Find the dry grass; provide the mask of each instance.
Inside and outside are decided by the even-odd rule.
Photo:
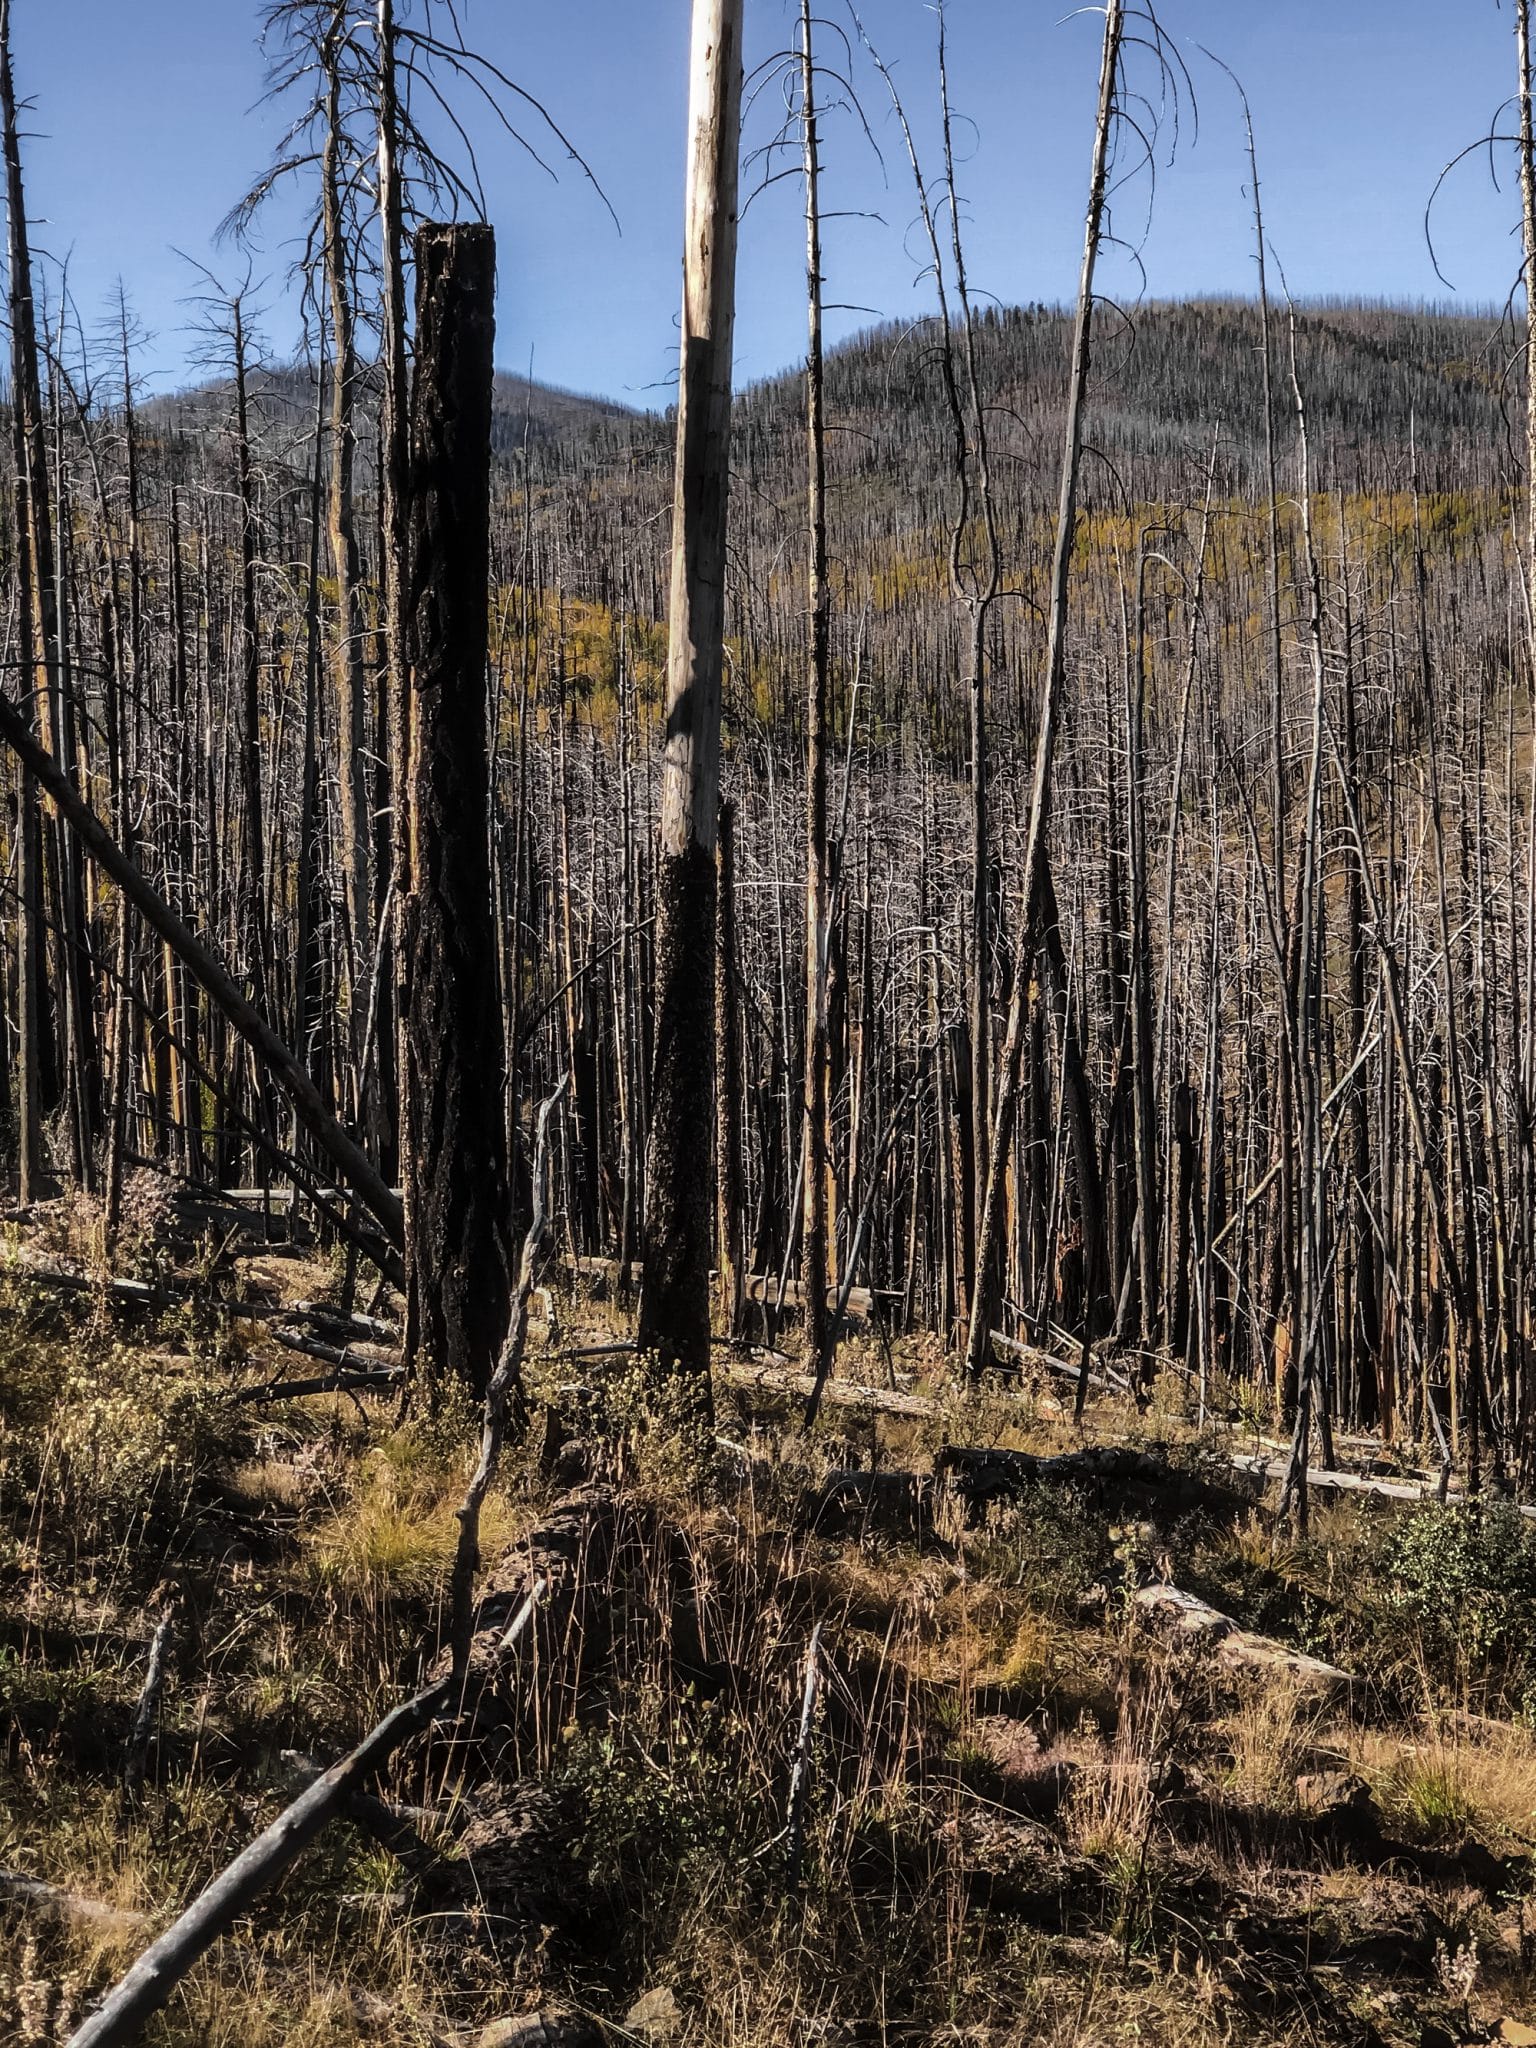
[[[1296,1778],[1314,1764],[1331,1713],[1314,1688],[1305,1687],[1289,1676],[1255,1678],[1244,1685],[1238,1704],[1218,1722],[1216,1731],[1231,1752],[1224,1779],[1227,1790],[1245,1804],[1286,1812],[1296,1808]]]
[[[1536,1846],[1536,1737],[1527,1728],[1461,1715],[1427,1715],[1422,1727],[1407,1735],[1374,1730],[1353,1731],[1345,1752],[1390,1819],[1415,1839],[1445,1843],[1474,1832],[1496,1845]]]
[[[957,1516],[921,1540],[877,1520],[835,1538],[796,1519],[842,1449],[919,1462],[937,1435],[1050,1449],[1077,1440],[1046,1392],[1026,1404],[991,1392],[948,1402],[939,1430],[842,1417],[808,1445],[769,1419],[721,1416],[722,1434],[753,1447],[748,1475],[619,1367],[593,1375],[608,1467],[621,1473],[621,1541],[600,1597],[605,1627],[575,1696],[501,1772],[536,1771],[572,1810],[585,1904],[523,1953],[386,1905],[401,1868],[346,1825],[332,1830],[234,1938],[208,1956],[148,2038],[157,2047],[420,2042],[412,2013],[466,2028],[544,1993],[619,2019],[642,1990],[669,1986],[678,1998],[674,2048],[1152,2045],[1183,2048],[1361,2040],[1364,1986],[1327,1969],[1262,1979],[1265,1916],[1341,1941],[1371,1930],[1381,1884],[1369,1871],[1291,1867],[1220,1836],[1180,1843],[1163,1788],[1179,1764],[1227,1820],[1289,1814],[1299,1771],[1338,1757],[1369,1780],[1402,1832],[1448,1840],[1468,1828],[1509,1844],[1536,1823],[1536,1742],[1520,1731],[1433,1720],[1393,1734],[1325,1723],[1315,1700],[1285,1682],[1232,1691],[1198,1654],[1139,1635],[1120,1590],[1126,1574],[1185,1535],[1122,1520],[1123,1507],[1044,1487],[968,1529]],[[0,1671],[0,1862],[158,1922],[232,1857],[279,1807],[281,1748],[333,1755],[390,1705],[436,1639],[473,1421],[465,1411],[399,1431],[383,1403],[306,1402],[234,1431],[206,1359],[177,1410],[140,1401],[113,1501],[87,1524],[56,1465],[42,1487],[0,1491],[0,1592],[30,1605],[36,1629]],[[50,2042],[139,1939],[12,1918],[0,1938],[0,2037]],[[1188,1543],[1273,1599],[1343,1596],[1361,1532],[1348,1511],[1328,1509],[1305,1552],[1278,1551],[1258,1517],[1202,1527]],[[26,1380],[28,1442],[0,1449],[35,1468],[150,1384],[146,1363],[104,1348],[89,1387],[52,1356]],[[148,1789],[131,1807],[115,1787],[122,1732],[142,1672],[151,1597],[170,1578],[188,1603]],[[820,1619],[827,1645],[800,1882],[785,1865],[784,1812],[808,1636]],[[488,1557],[524,1536],[548,1501],[532,1465],[512,1458],[482,1524]],[[461,1802],[484,1795],[484,1757],[403,1764],[395,1793]],[[1386,2007],[1368,2018],[1381,2044],[1408,2043],[1440,1994],[1421,1956],[1400,2029]],[[173,1424],[186,1491],[151,1514],[132,1498],[135,1472],[155,1471]],[[1106,1432],[1193,1440],[1185,1417],[1102,1404]],[[1059,1814],[1028,1808],[1041,1779],[1076,1769]],[[568,1339],[603,1336],[608,1312],[587,1304],[564,1314]],[[0,1330],[0,1413],[11,1383]]]

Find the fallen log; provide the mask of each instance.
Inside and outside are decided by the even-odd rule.
[[[398,1323],[358,1312],[346,1313],[325,1303],[301,1300],[282,1312],[296,1319],[310,1323],[323,1332],[342,1335],[351,1340],[383,1345],[399,1345],[401,1333]]]
[[[368,1361],[358,1361],[351,1343],[338,1347],[303,1332],[274,1326],[267,1333],[273,1342],[294,1353],[345,1370]],[[380,1364],[377,1369],[398,1371],[399,1367]]]
[[[834,1405],[872,1409],[877,1412],[915,1419],[931,1419],[940,1413],[940,1404],[932,1398],[838,1379],[828,1380],[822,1391],[822,1399]],[[743,1388],[768,1393],[809,1397],[815,1387],[815,1377],[771,1366],[725,1361],[714,1368],[727,1383]]]
[[[781,1284],[777,1276],[769,1274],[748,1275],[744,1285],[747,1300],[773,1308],[803,1309],[805,1296],[802,1282],[791,1281]],[[834,1313],[841,1306],[843,1316],[868,1321],[877,1295],[868,1287],[851,1287],[844,1302],[841,1286],[834,1282],[827,1288],[827,1306]]]
[[[42,1262],[22,1247],[9,1251],[2,1267],[6,1274],[42,1289],[77,1296],[87,1295],[106,1298],[122,1306],[146,1312],[164,1307],[169,1297],[167,1290],[146,1282],[127,1278],[90,1276]]]
[[[134,1934],[151,1926],[152,1916],[140,1910],[119,1907],[18,1872],[0,1869],[0,1905],[7,1902],[94,1931],[99,1937]],[[359,1985],[331,1986],[350,2007],[356,2020],[363,2026],[397,2032],[404,2017],[397,2008]],[[477,2048],[483,2036],[450,2034],[445,2025],[411,2014],[409,2022],[429,2048]],[[264,1957],[254,1960],[263,1977],[276,1982],[290,1981],[307,1999],[328,1986],[311,1971],[289,1970]],[[584,2038],[572,2034],[568,2048],[595,2048],[597,2037],[590,2033]],[[551,2048],[567,2048],[565,2037],[555,2031],[547,2037]],[[544,2048],[540,2034],[526,2034],[527,2048]],[[516,2034],[496,2036],[504,2048],[517,2041]],[[254,1959],[246,1955],[246,1968]]]
[[[1032,1369],[1050,1372],[1080,1385],[1084,1378],[1081,1361],[1069,1361],[1041,1348],[993,1331],[989,1339],[992,1350],[1002,1357]],[[1101,1363],[1099,1370],[1089,1370],[1085,1383],[1094,1390],[1124,1394],[1130,1392],[1130,1381]]]
[[[169,1276],[152,1283],[126,1276],[85,1274],[44,1260],[24,1246],[8,1248],[0,1271],[40,1288],[75,1296],[104,1297],[122,1308],[148,1313],[191,1298],[200,1291],[194,1284]],[[288,1305],[276,1301],[230,1299],[222,1304],[236,1318],[264,1323],[283,1317],[314,1325],[319,1330],[347,1341],[375,1346],[399,1346],[399,1326],[383,1319],[359,1314],[347,1315],[322,1303],[303,1301]],[[340,1352],[325,1346],[323,1336],[309,1337],[298,1331],[272,1330],[274,1341],[329,1362],[339,1362]]]
[[[1459,1488],[1442,1491],[1441,1482],[1345,1472],[1333,1468],[1309,1467],[1305,1478],[1309,1490],[1344,1492],[1374,1497],[1386,1501],[1410,1504],[1434,1501],[1442,1505],[1465,1504],[1471,1497]],[[1270,1459],[1249,1453],[1231,1456],[1232,1469],[1257,1482],[1261,1488],[1273,1482],[1283,1482],[1288,1472],[1288,1460]],[[1477,1497],[1487,1504],[1499,1500],[1527,1520],[1536,1520],[1536,1504],[1506,1501],[1488,1491]]]
[[[279,1400],[303,1398],[337,1392],[386,1392],[400,1385],[404,1376],[402,1367],[381,1367],[374,1369],[347,1369],[309,1379],[270,1382],[237,1390],[229,1397],[237,1404],[270,1402]]]
[[[367,1834],[412,1873],[422,1870],[436,1860],[440,1853],[425,1837],[421,1828],[432,1825],[432,1817],[423,1809],[403,1807],[383,1800],[366,1791],[354,1791],[348,1798],[344,1812]],[[295,1750],[281,1751],[279,1762],[293,1785],[305,1790],[324,1775],[326,1767],[318,1760]]]
[[[1262,1673],[1284,1672],[1308,1687],[1327,1692],[1349,1691],[1355,1681],[1343,1670],[1271,1638],[1244,1629],[1232,1618],[1198,1597],[1172,1585],[1162,1584],[1141,1587],[1132,1594],[1133,1604],[1145,1615],[1167,1619],[1178,1634],[1209,1639],[1222,1663]]]

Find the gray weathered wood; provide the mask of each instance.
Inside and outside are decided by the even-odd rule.
[[[709,1385],[712,1150],[714,1141],[714,949],[717,833],[741,104],[743,0],[694,0],[680,376],[678,396],[669,643],[657,890],[655,1043],[640,1323],[641,1348],[687,1371],[706,1393]]]

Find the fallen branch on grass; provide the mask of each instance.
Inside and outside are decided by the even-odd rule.
[[[1405,1504],[1434,1503],[1453,1506],[1466,1503],[1470,1497],[1463,1492],[1450,1490],[1439,1480],[1415,1480],[1346,1472],[1330,1468],[1309,1467],[1305,1478],[1309,1490],[1347,1492]],[[1289,1462],[1245,1454],[1229,1458],[1234,1470],[1265,1486],[1272,1482],[1285,1480]],[[1501,1502],[1525,1519],[1536,1520],[1536,1503]],[[1479,1497],[1486,1504],[1500,1500],[1497,1495],[1488,1492]]]
[[[313,1324],[316,1328],[351,1340],[383,1345],[398,1345],[401,1333],[398,1325],[392,1321],[358,1312],[347,1313],[322,1302],[300,1300],[281,1313]]]
[[[149,1748],[163,1695],[176,1616],[177,1602],[173,1596],[167,1603],[151,1641],[145,1679],[135,1708],[125,1749],[122,1780],[125,1793],[132,1799],[141,1787],[146,1773]]]
[[[147,1282],[127,1278],[91,1276],[43,1262],[23,1249],[13,1248],[7,1255],[2,1270],[9,1277],[23,1281],[41,1290],[80,1296],[104,1297],[120,1306],[145,1312],[165,1307],[168,1299],[167,1290]]]
[[[151,2015],[162,2007],[198,1960],[292,1864],[392,1756],[450,1705],[455,1686],[451,1672],[402,1702],[345,1757],[315,1780],[218,1876],[138,1960],[101,2005],[72,2035],[67,2048],[111,2048],[132,2038]],[[514,1619],[495,1644],[495,1656],[504,1657],[525,1630],[545,1589],[544,1580],[533,1583]]]
[[[267,1333],[271,1340],[283,1348],[296,1354],[346,1370],[358,1363],[353,1345],[336,1346],[304,1332],[280,1327],[272,1327]]]
[[[409,1871],[415,1873],[436,1861],[440,1853],[422,1834],[422,1826],[433,1826],[432,1816],[420,1808],[408,1808],[389,1803],[366,1791],[355,1791],[349,1796],[345,1809],[347,1816]],[[305,1790],[324,1775],[326,1767],[318,1760],[295,1750],[283,1750],[279,1759],[292,1785]]]
[[[932,1398],[838,1379],[828,1380],[820,1393],[823,1401],[834,1405],[872,1409],[877,1412],[916,1419],[928,1419],[940,1414],[940,1404]],[[817,1387],[814,1376],[768,1366],[727,1361],[719,1364],[715,1369],[728,1384],[768,1393],[809,1397]]]

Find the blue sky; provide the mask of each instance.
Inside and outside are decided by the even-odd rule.
[[[1175,163],[1161,166],[1148,230],[1144,183],[1119,195],[1117,226],[1137,239],[1153,296],[1251,289],[1253,266],[1241,123],[1233,88],[1194,48],[1203,42],[1240,74],[1254,107],[1269,234],[1295,294],[1443,297],[1424,244],[1423,208],[1443,163],[1485,131],[1514,80],[1513,13],[1493,0],[1158,0],[1163,29],[1184,49],[1199,93],[1199,139],[1187,123]],[[242,263],[210,242],[220,216],[267,160],[279,123],[256,105],[264,85],[255,6],[232,0],[12,0],[18,90],[33,101],[25,158],[36,247],[64,260],[86,326],[103,316],[119,275],[146,330],[140,368],[160,388],[188,379],[191,273],[178,250],[235,276]],[[644,404],[662,403],[674,367],[689,0],[467,0],[470,39],[548,106],[591,162],[620,215],[622,236],[573,168],[552,183],[466,104],[499,239],[498,361],[555,382]],[[949,0],[951,94],[958,113],[972,283],[1006,302],[1062,299],[1072,293],[1079,250],[1100,22],[1055,0]],[[849,117],[828,126],[826,204],[853,214],[827,229],[828,297],[870,310],[832,316],[833,331],[926,309],[930,290],[917,280],[911,185],[880,81],[863,64],[856,77],[889,179]],[[760,377],[794,360],[803,344],[803,257],[796,185],[787,181],[748,208],[741,241],[738,378]],[[1485,156],[1464,166],[1436,209],[1440,261],[1463,303],[1503,300],[1518,270],[1513,185],[1494,191]],[[934,14],[924,0],[863,0],[864,21],[893,69],[934,169]],[[275,215],[258,262],[274,351],[292,351],[296,329],[283,292],[289,222]],[[747,0],[750,62],[788,42],[797,10],[787,0]],[[1138,281],[1125,260],[1110,264],[1104,289],[1131,296]],[[754,114],[747,143],[766,141],[774,123],[770,92]],[[846,19],[845,0],[817,0],[827,17]]]

